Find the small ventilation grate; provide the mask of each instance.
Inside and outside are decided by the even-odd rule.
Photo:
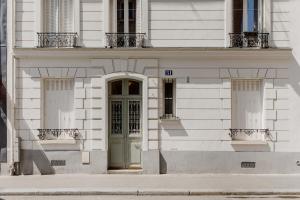
[[[256,166],[256,162],[241,162],[241,168],[255,168]]]
[[[51,166],[65,166],[66,164],[66,160],[51,160]]]

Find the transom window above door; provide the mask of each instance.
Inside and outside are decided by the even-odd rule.
[[[121,96],[127,96],[127,95],[131,96],[137,95],[141,95],[141,91],[142,87],[141,86],[141,82],[135,80],[125,79],[123,80],[118,80],[114,81],[109,84],[109,95],[112,96],[116,96],[114,95]]]

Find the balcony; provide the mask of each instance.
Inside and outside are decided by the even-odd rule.
[[[59,140],[72,139],[76,139],[79,135],[79,130],[77,129],[38,129],[39,133],[37,136],[40,138],[38,139],[42,141],[49,140]]]
[[[268,137],[270,137],[270,134],[269,129],[230,129],[230,133],[229,134],[233,141],[238,141],[255,142],[265,142]]]
[[[106,33],[107,46],[105,47],[114,48],[145,48],[145,42],[146,34],[144,33]]]
[[[230,48],[269,48],[269,33],[248,32],[242,32],[244,33],[229,33],[230,39]]]
[[[37,33],[38,35],[38,48],[71,48],[78,47],[78,34],[76,33],[56,33],[50,32],[52,33]]]

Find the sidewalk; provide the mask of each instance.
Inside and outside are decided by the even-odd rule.
[[[38,176],[17,176],[13,177],[7,176],[0,177],[0,196],[5,195],[272,195],[276,194],[289,195],[300,195],[300,174],[294,175],[231,175],[217,174],[211,175],[207,174],[195,175],[192,174],[186,175],[110,175],[60,175]]]

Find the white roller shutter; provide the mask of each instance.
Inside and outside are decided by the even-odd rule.
[[[44,19],[44,27],[46,32],[58,32],[58,24],[59,18],[58,20],[59,13],[59,9],[58,11],[59,5],[58,7],[59,1],[60,0],[44,0],[44,14],[45,12]]]
[[[61,0],[61,5],[60,9],[61,13],[61,23],[60,21],[61,28],[61,32],[73,32],[74,29],[73,28],[74,23],[73,18],[74,20],[73,14],[74,14],[73,0]]]
[[[49,79],[45,80],[44,111],[44,117],[45,115],[44,123],[46,129],[66,129],[75,128],[75,122],[74,124],[75,119],[74,114],[74,83],[73,79]]]
[[[44,0],[44,14],[45,12],[44,21],[44,27],[46,32],[73,32],[74,20],[74,11],[73,0]]]
[[[233,80],[232,83],[232,122],[232,128],[245,129],[262,129],[262,118],[263,106],[262,100],[263,102],[262,95],[262,80]]]

